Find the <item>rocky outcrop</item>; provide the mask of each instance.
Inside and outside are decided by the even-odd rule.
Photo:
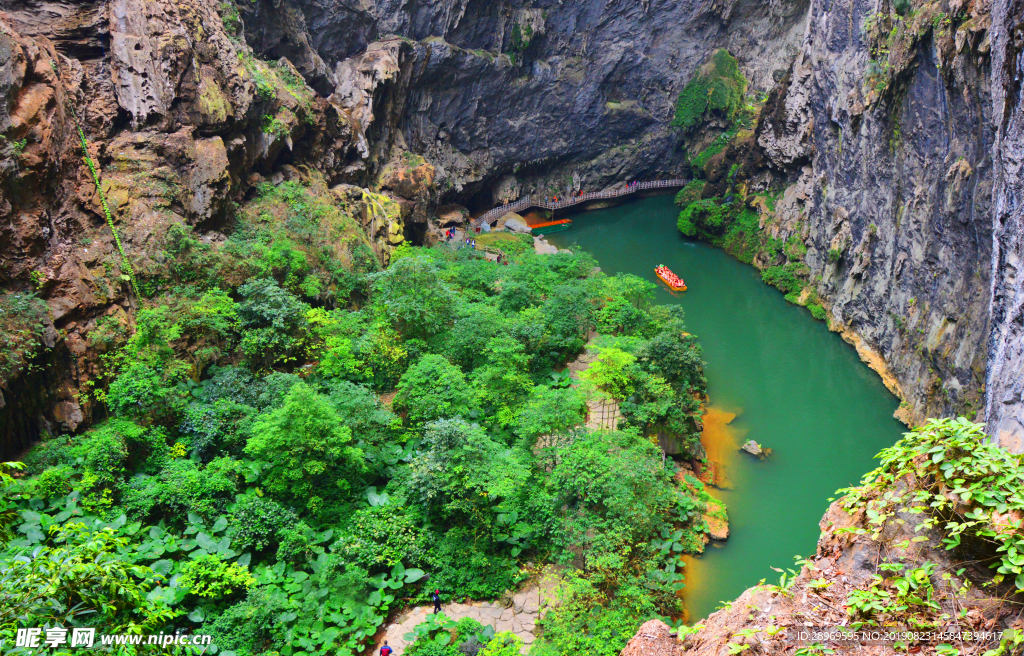
[[[622,651],[620,656],[681,656],[684,652],[681,644],[668,625],[661,621],[655,619],[644,623]]]
[[[1021,96],[1024,71],[1024,4],[1018,0],[994,0],[992,11],[992,97],[997,129],[994,160],[995,179],[993,235],[991,271],[991,338],[989,345],[986,415],[989,433],[1001,444],[1017,453],[1024,452],[1024,274],[1024,141],[1024,109]]]
[[[838,654],[899,654],[892,641],[834,641],[811,636],[808,630],[850,626],[853,620],[862,619],[848,603],[851,591],[868,589],[877,580],[895,576],[903,567],[880,569],[879,565],[892,562],[910,568],[931,565],[933,573],[928,577],[929,601],[936,605],[927,611],[936,623],[935,631],[983,631],[996,639],[979,637],[978,654],[997,645],[1002,629],[1021,625],[1016,613],[1004,607],[998,591],[988,591],[980,584],[992,576],[982,567],[963,562],[943,545],[941,530],[914,531],[922,516],[902,510],[878,526],[861,510],[850,514],[837,502],[832,504],[820,523],[822,532],[815,552],[794,576],[785,572],[778,585],[760,584],[745,591],[735,600],[695,624],[696,631],[678,640],[655,625],[645,624],[621,655],[646,652],[629,649],[647,644],[668,654],[683,653],[698,656],[715,656],[742,651],[772,655],[792,654],[796,649],[817,644]],[[895,589],[890,583],[885,583],[886,594]],[[877,531],[879,540],[871,539]]]

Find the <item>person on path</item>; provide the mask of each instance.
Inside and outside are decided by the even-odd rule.
[[[393,652],[392,648],[388,644],[386,639],[383,645],[380,650],[380,656],[390,656]]]
[[[432,595],[432,599],[434,607],[434,613],[436,614],[441,611],[441,600],[439,592],[439,589],[436,589]]]

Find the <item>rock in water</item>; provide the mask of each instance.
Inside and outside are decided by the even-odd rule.
[[[763,458],[765,454],[761,446],[757,442],[750,440],[742,445],[741,449],[759,458]]]

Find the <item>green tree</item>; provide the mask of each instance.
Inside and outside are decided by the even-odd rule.
[[[523,640],[511,632],[506,631],[497,633],[484,647],[478,654],[478,656],[516,656],[520,653],[523,646]]]
[[[325,397],[316,393],[304,383],[296,383],[285,397],[283,406],[258,418],[253,427],[252,435],[245,448],[245,453],[261,463],[263,480],[268,490],[279,499],[294,500],[317,512],[332,489],[344,493],[349,492],[351,481],[364,467],[363,452],[352,444],[352,434]]]
[[[406,257],[395,262],[385,271],[371,276],[374,302],[391,324],[406,338],[415,337],[425,338],[442,331],[454,317],[455,297],[439,274],[434,264],[421,257]]]
[[[548,299],[541,308],[544,318],[552,337],[556,340],[555,347],[564,352],[574,352],[582,348],[589,330],[596,325],[596,310],[594,300],[585,284],[574,282],[555,286]]]
[[[604,563],[612,568],[623,567],[621,548],[642,542],[660,526],[662,513],[675,504],[677,493],[663,464],[660,449],[648,440],[630,432],[593,432],[578,438],[569,445],[558,450],[557,462],[548,479],[558,527],[554,532],[556,543],[564,549],[562,556],[566,558],[574,557],[574,551],[581,550],[590,564]]]
[[[504,449],[487,435],[481,427],[457,418],[436,420],[426,426],[421,452],[411,464],[413,487],[419,491],[424,502],[431,505],[439,504],[444,507],[446,515],[458,513],[479,518],[480,512],[490,504],[519,493],[529,475],[529,469],[522,464],[518,454]]]
[[[639,585],[633,584],[624,586],[614,594],[605,591],[579,572],[570,572],[557,590],[558,604],[541,619],[542,637],[530,652],[543,655],[584,654],[595,656],[617,656],[636,632],[642,622],[656,615],[658,610],[652,602],[649,591]]]
[[[471,405],[472,393],[462,371],[442,356],[428,353],[408,369],[397,385],[398,394],[395,398],[395,408],[407,412],[409,420],[416,425],[442,418],[468,413]]]
[[[4,546],[13,537],[12,526],[18,518],[15,496],[13,491],[15,480],[8,472],[10,471],[24,469],[25,465],[20,462],[2,462],[0,466],[0,547]]]
[[[652,298],[657,286],[637,275],[619,273],[612,277],[604,278],[603,283],[605,294],[612,297],[622,297],[638,309]]]
[[[589,368],[580,373],[580,378],[594,388],[601,394],[617,399],[622,399],[628,396],[632,391],[634,384],[631,378],[631,368],[636,360],[635,356],[615,347],[605,347],[599,349],[598,357]]]
[[[562,433],[583,423],[586,408],[584,395],[577,388],[553,388],[545,386],[536,386],[531,391],[527,401],[516,419],[516,432],[531,445],[539,436]]]
[[[119,372],[104,398],[114,415],[133,418],[147,423],[155,421],[173,425],[184,407],[188,392],[189,375],[192,369],[190,365],[175,358],[173,343],[181,337],[181,326],[175,323],[167,305],[139,311],[136,332],[129,340],[124,349],[107,359],[113,370]]]
[[[653,337],[640,351],[639,359],[644,367],[650,371],[661,376],[679,392],[700,391],[707,385],[703,369],[704,363],[700,346],[695,337],[678,329],[666,330]]]
[[[275,280],[268,278],[251,280],[237,290],[244,299],[237,307],[237,315],[243,329],[241,345],[242,350],[254,364],[264,367],[276,362],[286,362],[296,359],[306,334],[308,306],[288,291],[280,288]]]
[[[506,335],[501,335],[488,341],[485,348],[487,363],[473,372],[473,381],[480,403],[496,421],[499,425],[506,426],[511,423],[514,417],[514,409],[534,385],[527,373],[531,358],[526,352],[522,343]]]

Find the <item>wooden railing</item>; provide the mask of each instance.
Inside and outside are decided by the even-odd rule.
[[[507,213],[520,211],[527,208],[534,207],[551,210],[560,209],[588,201],[621,197],[642,190],[685,186],[688,181],[679,179],[641,182],[618,189],[586,193],[561,199],[556,202],[548,201],[549,197],[535,196],[527,196],[508,204],[497,207],[479,216],[470,223],[473,228],[478,228],[485,223],[492,224]]]

